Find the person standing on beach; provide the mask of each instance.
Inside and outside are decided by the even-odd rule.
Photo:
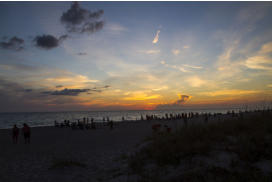
[[[25,123],[24,122],[23,127],[22,129],[25,141],[25,145],[27,143],[30,143],[30,136],[31,132],[30,131],[30,127]]]
[[[12,130],[13,143],[17,143],[18,139],[19,132],[19,128],[15,125],[17,124],[15,124]]]

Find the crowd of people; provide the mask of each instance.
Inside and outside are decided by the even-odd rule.
[[[76,122],[70,122],[70,120],[65,120],[62,122],[57,122],[55,119],[54,124],[55,127],[64,128],[72,128],[72,130],[80,129],[82,130],[87,129],[96,129],[98,127],[98,123],[94,122],[94,118],[85,118],[85,116],[82,120],[82,122],[79,118]],[[105,118],[103,118],[103,125],[106,125],[110,127],[110,129],[113,129],[114,124],[112,120],[108,119],[110,118],[108,116],[105,123]]]
[[[213,113],[215,114],[207,113],[196,113],[190,112],[188,113],[170,114],[166,113],[166,114],[162,116],[152,115],[144,115],[146,116],[141,115],[140,120],[143,121],[158,121],[162,120],[166,121],[171,120],[178,120],[183,121],[184,125],[186,126],[188,125],[188,121],[193,118],[200,118],[207,124],[211,117],[215,119],[218,116],[222,115],[222,113]],[[54,121],[54,125],[55,127],[64,128],[72,128],[72,130],[80,129],[83,130],[95,129],[98,127],[103,126],[107,126],[112,130],[114,127],[114,122],[108,117],[103,117],[102,119],[102,123],[95,122],[93,118],[84,117],[81,121],[79,118],[76,122],[72,122],[69,120],[65,120],[61,122]],[[244,113],[251,112],[262,112],[260,113],[268,112],[272,112],[272,110],[270,109],[262,109],[264,110],[242,111],[236,112],[233,110],[225,113],[231,117],[240,117],[240,119],[244,119]],[[21,129],[25,144],[29,144],[30,143],[31,131],[29,126],[25,123],[24,123],[22,128]],[[13,127],[12,132],[12,136],[13,142],[14,144],[18,143],[18,139],[20,131],[16,124]],[[161,124],[154,124],[152,127],[153,130],[156,131],[160,128]],[[170,127],[166,125],[164,125],[165,128],[167,132],[168,132],[172,131]],[[124,117],[122,117],[122,121],[126,121]],[[220,118],[219,116],[218,119]]]
[[[24,137],[25,144],[30,143],[30,139],[31,133],[30,127],[25,123],[24,122],[22,129],[22,133]],[[13,127],[12,131],[12,135],[13,143],[16,144],[18,143],[18,138],[20,131],[16,124]]]

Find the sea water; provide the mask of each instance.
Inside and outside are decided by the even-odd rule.
[[[3,129],[8,128],[12,128],[15,123],[20,128],[25,122],[32,127],[45,126],[53,126],[55,120],[58,122],[62,122],[65,120],[70,120],[70,122],[75,122],[78,120],[82,121],[84,117],[89,119],[93,118],[95,122],[103,122],[103,118],[108,118],[116,122],[122,121],[122,117],[123,118],[128,121],[133,121],[140,120],[142,114],[143,118],[147,115],[155,115],[159,117],[165,116],[165,114],[176,114],[192,112],[197,113],[195,112],[202,113],[225,113],[232,110],[238,111],[239,109],[235,108],[229,109],[221,109],[192,109],[174,110],[172,111],[168,110],[162,111],[164,110],[153,110],[131,111],[80,111],[58,112],[28,112],[6,113],[0,113],[0,128]]]

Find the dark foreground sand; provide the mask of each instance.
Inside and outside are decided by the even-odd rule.
[[[183,120],[177,120],[173,121],[149,121],[127,122],[115,124],[113,130],[106,126],[93,130],[73,130],[69,128],[42,127],[38,128],[32,128],[31,144],[24,144],[22,133],[20,135],[18,144],[12,144],[11,130],[0,130],[0,182],[72,182],[102,181],[102,179],[111,179],[112,172],[117,169],[123,168],[127,168],[127,162],[119,159],[126,155],[130,155],[139,149],[145,138],[153,134],[152,125],[156,123],[167,124],[175,131],[179,126],[183,125]],[[71,161],[86,165],[85,167],[74,165],[59,165],[60,160],[64,162]],[[204,122],[203,117],[189,121],[189,123],[195,123]],[[125,177],[123,179],[119,177],[118,181],[134,181],[137,179],[129,179]],[[213,119],[215,122],[229,116],[223,115]]]
[[[151,126],[155,123],[160,123],[156,121],[144,121],[140,122],[127,122],[115,124],[112,131],[107,126],[94,130],[73,130],[69,128],[42,127],[32,128],[31,140],[31,144],[24,144],[22,133],[20,133],[18,144],[12,144],[11,131],[4,129],[0,130],[0,181],[3,182],[33,182],[56,181],[60,182],[77,181],[95,181],[99,180],[101,175],[105,176],[111,170],[124,165],[119,159],[122,155],[132,153],[143,140],[148,136],[152,134]],[[51,169],[57,161],[76,161],[87,165],[86,167],[70,166],[62,168],[58,167]],[[170,126],[174,128],[179,121],[173,122],[165,122],[161,121],[162,124],[166,123]]]

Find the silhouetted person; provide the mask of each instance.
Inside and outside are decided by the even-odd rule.
[[[15,125],[17,124],[15,124],[12,130],[12,133],[13,143],[17,143],[18,139],[19,132],[19,128]]]
[[[109,123],[111,131],[113,128],[113,123],[112,119]]]
[[[187,127],[188,123],[188,120],[187,115],[183,115],[185,116],[183,118],[185,127]]]
[[[57,127],[59,127],[59,123],[55,120],[54,122],[54,126]]]
[[[31,134],[30,127],[25,123],[24,122],[23,127],[22,129],[25,141],[25,145],[27,143],[30,143],[30,136]]]
[[[205,119],[204,121],[207,125],[208,121],[208,116],[209,115],[205,114]]]

